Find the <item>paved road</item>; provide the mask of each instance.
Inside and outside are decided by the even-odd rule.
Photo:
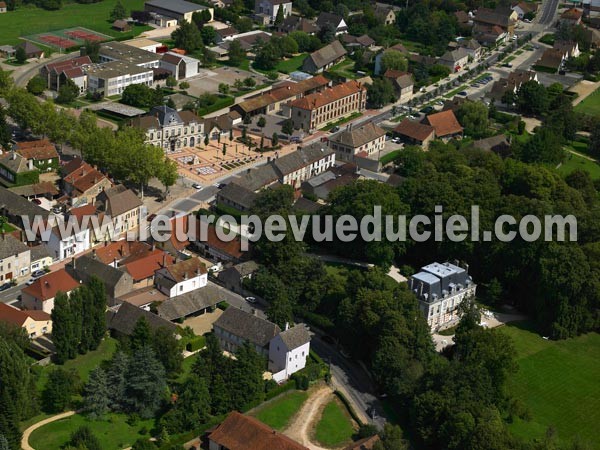
[[[29,445],[29,438],[32,432],[41,427],[49,423],[74,415],[76,411],[68,411],[48,418],[34,424],[28,428],[24,431],[21,443],[22,450],[36,450]],[[41,450],[43,449],[38,448],[37,450]]]
[[[539,18],[537,22],[542,25],[550,25],[553,23],[559,2],[559,0],[546,0],[543,4],[541,13],[538,13]]]
[[[21,294],[21,289],[25,287],[25,286],[24,282],[22,284],[14,286],[7,290],[2,292],[0,292],[0,303],[10,303],[14,301],[16,301],[17,297]]]

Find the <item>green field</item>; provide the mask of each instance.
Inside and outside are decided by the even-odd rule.
[[[30,445],[35,449],[52,450],[59,450],[68,442],[72,433],[82,425],[87,425],[91,428],[93,433],[99,440],[103,450],[119,450],[132,446],[139,438],[150,437],[148,433],[153,427],[154,419],[144,421],[140,420],[132,426],[126,423],[127,415],[109,414],[105,420],[92,421],[81,415],[75,415],[46,425],[34,431],[29,440]],[[140,433],[143,429],[147,430],[145,435]]]
[[[561,175],[565,176],[578,169],[586,171],[590,173],[591,178],[595,180],[600,178],[600,166],[599,164],[584,157],[568,152],[565,160],[562,164],[557,170]]]
[[[562,341],[545,340],[536,333],[531,331],[527,322],[516,322],[500,328],[503,332],[512,337],[517,351],[519,370],[509,381],[509,391],[526,404],[534,417],[529,423],[518,419],[508,427],[516,435],[526,439],[541,438],[549,427],[553,426],[562,442],[568,442],[577,436],[582,440],[590,443],[593,448],[600,449],[600,442],[597,438],[597,431],[600,426],[600,366],[600,334],[593,333]]]
[[[110,13],[118,0],[105,0],[101,2],[92,4],[66,3],[60,10],[50,11],[34,7],[23,6],[14,11],[10,11],[0,16],[0,45],[14,45],[20,42],[19,37],[33,34],[80,26],[116,37],[136,35],[150,27],[145,26],[135,26],[131,32],[123,33],[111,29],[112,24],[109,20]],[[123,4],[128,12],[132,10],[143,10],[145,0],[124,0]]]
[[[353,424],[348,414],[338,400],[334,399],[327,404],[324,409],[321,418],[316,426],[315,433],[315,437],[318,442],[329,447],[339,447],[351,441],[354,430]]]
[[[67,361],[62,367],[67,370],[74,368],[78,373],[82,382],[86,382],[89,374],[93,369],[99,366],[102,361],[111,359],[117,348],[117,341],[112,338],[105,338],[97,349],[86,354],[78,356],[76,359]],[[49,371],[57,367],[53,364],[43,367],[37,382],[38,389],[42,390],[45,385]]]
[[[289,423],[291,419],[301,407],[308,397],[308,393],[304,391],[291,391],[291,392],[283,394],[262,406],[253,415],[262,422],[277,430],[283,430]]]
[[[288,59],[280,61],[275,68],[276,71],[288,74],[301,68],[303,62],[307,55],[307,52],[302,54],[298,55]]]
[[[575,106],[574,110],[577,112],[588,115],[593,116],[600,117],[600,88],[588,96]]]

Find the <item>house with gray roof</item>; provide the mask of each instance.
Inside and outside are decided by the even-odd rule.
[[[214,284],[209,284],[202,288],[191,291],[173,298],[169,298],[160,303],[157,307],[157,312],[158,316],[170,321],[186,318],[187,317],[201,315],[208,311],[214,310],[215,306],[221,299],[219,290]]]
[[[420,309],[423,313],[432,332],[453,326],[460,320],[459,305],[467,298],[475,296],[476,286],[468,272],[468,264],[461,268],[458,264],[434,262],[421,268],[419,272],[410,277],[408,283],[409,288],[417,297]]]
[[[386,131],[381,128],[371,121],[365,124],[357,127],[349,126],[345,129],[329,139],[329,145],[336,155],[336,159],[342,161],[353,162],[356,156],[364,152],[366,157],[378,154],[385,148],[385,141]]]
[[[23,221],[24,215],[29,221],[29,223],[33,223],[36,218],[43,220],[47,220],[50,215],[49,211],[42,208],[36,204],[29,201],[19,195],[12,192],[10,190],[0,186],[0,216],[3,216],[7,218],[8,222],[21,228],[24,226]]]
[[[234,353],[246,342],[252,344],[257,352],[267,358],[269,354],[269,344],[272,339],[281,332],[279,326],[269,321],[235,307],[228,307],[213,325],[213,330],[223,350]]]
[[[235,209],[242,212],[247,212],[252,208],[257,197],[256,193],[232,181],[217,193],[216,200],[217,205]]]
[[[334,31],[336,36],[341,35],[339,34],[347,33],[348,27],[343,17],[339,15],[332,13],[324,11],[320,13],[315,22],[316,25],[320,32],[323,28],[327,27]]]
[[[225,287],[233,292],[242,293],[244,280],[251,279],[253,275],[259,268],[258,264],[254,261],[247,261],[229,267],[219,272],[218,277],[219,281],[222,282]]]
[[[79,282],[88,283],[94,276],[100,279],[104,285],[108,304],[112,305],[116,304],[116,299],[126,294],[130,293],[133,289],[133,280],[130,274],[123,270],[118,269],[110,265],[108,265],[96,258],[95,251],[90,254],[84,255],[76,259],[74,258],[64,266],[71,277]]]
[[[311,334],[305,324],[299,324],[291,328],[286,325],[286,329],[273,338],[269,345],[269,369],[273,374],[273,379],[278,382],[285,381],[294,373],[304,368],[310,351]]]
[[[343,46],[338,40],[334,40],[334,41],[307,56],[303,62],[302,67],[302,71],[313,74],[323,72],[341,61],[347,53],[346,49]]]
[[[144,10],[148,12],[175,19],[180,23],[184,21],[192,23],[192,17],[195,12],[201,12],[207,9],[210,13],[212,22],[214,15],[214,11],[212,7],[208,7],[198,4],[182,0],[150,0],[145,3]]]
[[[469,54],[465,48],[460,47],[455,50],[450,50],[445,53],[439,59],[439,63],[446,66],[450,68],[452,72],[457,72],[463,69],[467,65],[469,58]]]
[[[26,158],[14,151],[11,151],[0,154],[0,183],[8,187],[19,186],[34,184],[39,182],[39,170],[34,166],[33,161]]]
[[[11,282],[20,280],[28,276],[30,272],[30,264],[31,258],[30,249],[22,242],[10,234],[2,233],[0,236],[0,286]]]
[[[132,334],[138,321],[143,318],[147,321],[151,330],[156,330],[160,328],[165,328],[176,333],[178,329],[176,325],[166,319],[162,318],[151,312],[124,301],[118,308],[110,309],[107,313],[107,325],[110,330],[117,334],[128,336]]]

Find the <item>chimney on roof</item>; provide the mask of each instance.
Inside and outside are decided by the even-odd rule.
[[[167,264],[166,259],[167,261],[167,256],[166,252],[163,252],[163,261],[162,266],[165,267],[166,267]]]
[[[73,269],[76,269],[76,262],[75,257],[72,257],[72,265]]]

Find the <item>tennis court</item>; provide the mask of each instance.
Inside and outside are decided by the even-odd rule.
[[[76,46],[83,45],[85,41],[100,42],[108,41],[114,39],[110,36],[100,33],[81,27],[72,28],[26,36],[23,37],[23,39],[42,45],[60,49],[64,49],[71,48]]]

